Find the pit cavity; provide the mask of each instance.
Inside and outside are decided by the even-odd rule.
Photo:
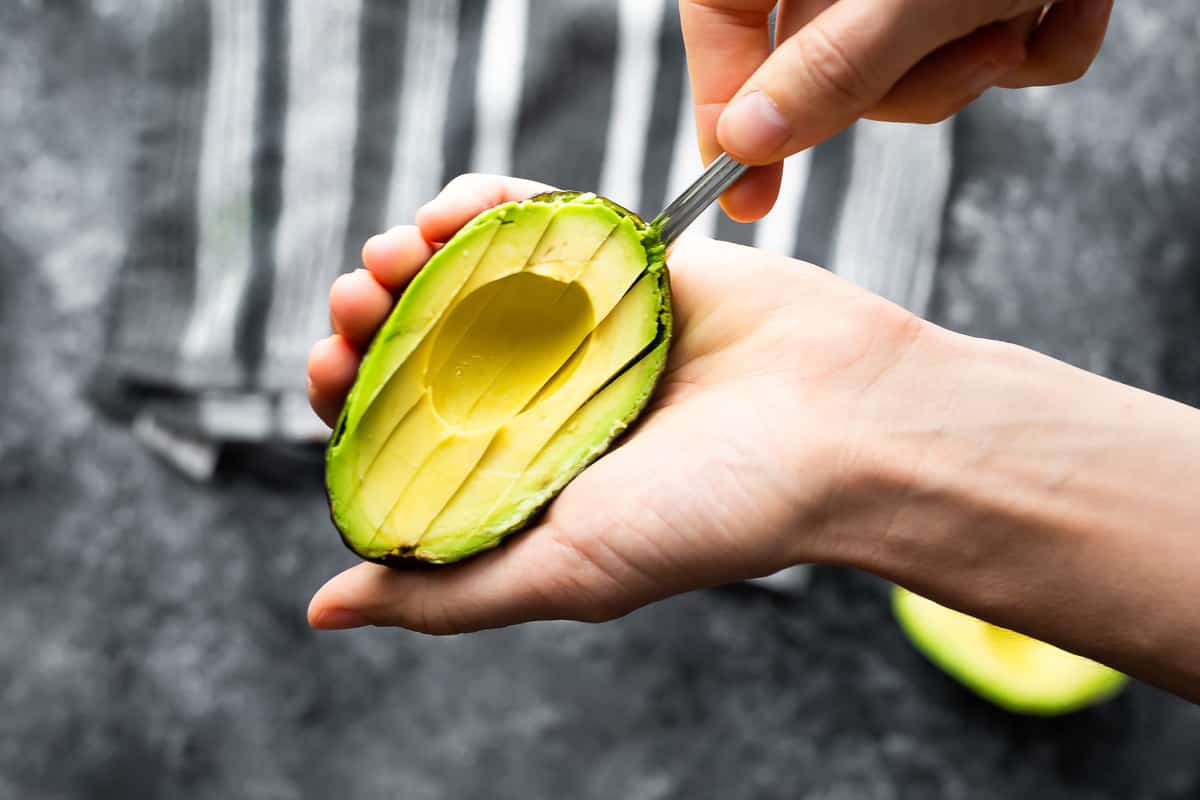
[[[529,272],[520,272],[491,282],[473,291],[452,310],[438,332],[429,361],[432,371],[426,378],[434,409],[443,420],[461,430],[472,430],[499,426],[521,412],[567,361],[594,328],[594,314],[588,294],[577,282],[567,283]]]

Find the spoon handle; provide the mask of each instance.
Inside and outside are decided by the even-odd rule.
[[[749,167],[735,160],[723,152],[708,167],[698,179],[674,200],[653,220],[652,224],[660,227],[660,236],[663,244],[669,247],[688,226],[712,203],[746,172]]]

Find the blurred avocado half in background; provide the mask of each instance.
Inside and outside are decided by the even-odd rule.
[[[1011,712],[1037,716],[1055,716],[1072,712],[1105,701],[1118,693],[1127,682],[1126,676],[1103,665],[1028,636],[1005,629],[943,606],[896,585],[892,591],[893,610],[903,630],[918,650],[945,672],[980,697]]]
[[[475,217],[435,254],[405,290],[364,357],[329,444],[326,462],[326,482],[332,517],[347,546],[362,558],[388,564],[451,563],[492,547],[526,526],[577,473],[602,454],[644,409],[665,366],[672,328],[669,282],[659,231],[632,213],[594,194],[556,192],[498,206]]]

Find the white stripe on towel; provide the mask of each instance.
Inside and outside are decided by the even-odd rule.
[[[831,260],[839,275],[923,315],[929,302],[940,240],[942,214],[950,178],[952,120],[930,126],[863,121],[859,121],[853,148],[850,184]]]
[[[786,159],[779,197],[769,214],[758,222],[755,231],[755,246],[768,252],[789,257],[793,256],[796,240],[798,220],[804,202],[812,159],[812,150],[804,150]]]
[[[448,102],[454,91],[450,84],[457,48],[457,23],[459,0],[410,0],[404,51],[403,79],[400,91],[399,131],[396,139],[386,218],[387,226],[412,223],[417,209],[441,189],[444,161],[442,147]]]
[[[239,303],[251,270],[252,167],[255,139],[256,94],[245,87],[255,85],[261,56],[261,4],[238,0],[212,0],[212,34],[209,83],[198,183],[198,226],[195,297],[180,347],[180,364],[234,365],[234,340]],[[216,374],[207,377],[220,381]]]
[[[604,162],[599,184],[600,194],[637,213],[654,214],[658,209],[641,209],[641,184],[653,96],[653,82],[658,70],[658,41],[664,18],[665,0],[620,0],[618,11],[619,22],[612,109],[609,119]]]
[[[512,169],[513,145],[521,96],[527,35],[528,0],[487,0],[476,83],[476,112],[474,145],[471,163],[473,171],[509,175]]]
[[[267,330],[264,382],[271,388],[303,386],[303,362],[314,333],[328,328],[328,286],[345,265],[341,264],[352,192],[353,161],[357,127],[357,94],[361,0],[344,0],[338,3],[292,3],[289,7],[288,90],[282,184],[282,206],[274,243],[274,287]]]

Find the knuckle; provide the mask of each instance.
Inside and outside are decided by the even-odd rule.
[[[864,71],[825,28],[818,21],[814,21],[789,40],[790,46],[798,48],[800,63],[810,81],[820,90],[832,95],[841,103],[860,109],[872,105],[876,95],[875,84]]]
[[[447,603],[432,603],[428,597],[421,595],[417,595],[420,599],[416,602],[411,619],[406,622],[404,626],[421,633],[437,636],[454,635],[467,631]]]
[[[993,23],[1011,21],[1042,7],[1045,0],[992,0],[988,2],[954,2],[948,3],[944,0],[925,0],[916,4],[910,11],[922,14],[946,41],[952,40]]]
[[[550,571],[551,577],[544,592],[545,603],[563,617],[583,622],[596,623],[609,621],[627,613],[617,600],[622,594],[622,581],[606,563],[606,547],[598,536],[574,536],[552,527],[548,533],[554,556]]]

